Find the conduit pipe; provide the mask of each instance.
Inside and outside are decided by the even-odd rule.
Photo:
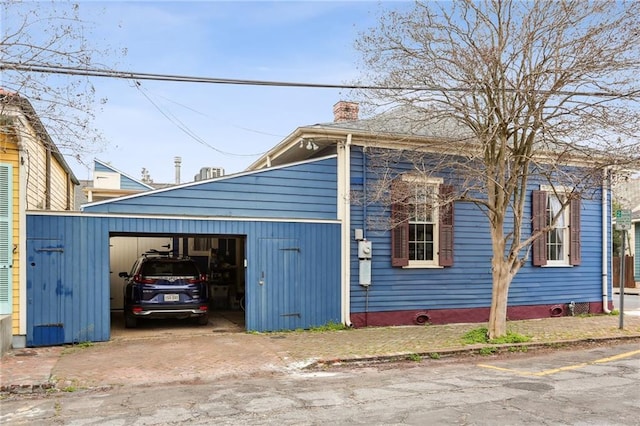
[[[367,159],[367,147],[363,145],[362,150],[362,164],[363,186],[363,219],[364,217],[363,226],[363,236],[366,240],[367,234],[367,222],[368,214],[367,207],[368,203],[367,184],[367,172],[368,168]]]
[[[608,211],[608,203],[609,177],[609,170],[605,167],[603,171],[602,192],[602,233],[603,237],[602,252],[602,304],[603,312],[607,314],[611,312],[608,306],[608,260],[609,246],[608,248],[609,219],[611,216]]]

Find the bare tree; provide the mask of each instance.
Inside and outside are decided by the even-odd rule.
[[[597,194],[602,182],[604,169],[637,161],[640,120],[638,75],[640,71],[640,2],[564,0],[558,1],[462,0],[453,2],[417,3],[411,10],[390,12],[382,16],[378,26],[358,39],[357,48],[362,53],[364,76],[368,83],[387,88],[362,92],[364,103],[373,108],[401,107],[388,115],[410,124],[417,135],[433,126],[440,127],[439,137],[428,143],[404,143],[400,156],[412,162],[414,170],[426,175],[448,173],[455,182],[455,199],[476,203],[489,220],[493,250],[492,259],[493,288],[489,328],[490,339],[506,334],[507,300],[510,283],[527,260],[534,240],[551,230],[573,200]],[[534,224],[524,210],[533,182],[548,185],[561,204],[550,221]],[[440,160],[436,165],[426,152],[438,152]],[[389,181],[395,176],[387,171],[382,173]],[[370,193],[381,195],[389,192],[380,189]],[[393,123],[377,123],[381,130]],[[380,171],[388,166],[379,164]]]
[[[3,109],[13,103],[28,101],[33,105],[33,111],[43,123],[54,142],[63,153],[74,154],[96,150],[102,143],[101,135],[92,125],[95,113],[107,99],[96,99],[96,90],[87,77],[36,73],[12,69],[10,64],[79,67],[98,67],[97,58],[107,55],[108,49],[92,39],[91,24],[82,20],[79,4],[68,2],[25,2],[14,0],[7,0],[0,3],[1,28],[0,37],[0,64],[3,68],[0,83],[4,93],[0,107],[0,115],[3,115]],[[5,120],[3,126],[9,125],[10,121]]]

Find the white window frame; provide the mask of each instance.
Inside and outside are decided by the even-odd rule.
[[[547,231],[545,251],[546,259],[546,267],[567,267],[571,266],[569,253],[570,247],[570,213],[571,206],[567,205],[551,230]],[[549,186],[542,186],[539,188],[547,193],[545,217],[545,225],[551,220],[550,211],[552,200],[556,199],[556,202],[562,203],[562,200],[558,200],[558,196],[566,198],[566,195],[569,191],[562,187],[558,187],[554,188]],[[557,223],[565,223],[561,234],[562,242],[562,251],[563,255],[561,259],[552,260],[550,257],[550,246],[551,244],[550,233],[557,229]]]
[[[409,257],[408,264],[405,268],[440,268],[438,255],[439,251],[439,207],[437,204],[437,199],[441,186],[444,182],[442,178],[433,178],[406,174],[402,176],[402,180],[416,184],[420,184],[426,186],[430,186],[434,188],[433,197],[433,204],[430,222],[424,221],[413,221],[409,218],[409,234],[407,238],[411,236],[411,226],[415,224],[433,224],[433,258],[430,260],[413,260]],[[409,253],[411,253],[412,240],[409,240]],[[409,217],[415,217],[414,212],[409,212]]]

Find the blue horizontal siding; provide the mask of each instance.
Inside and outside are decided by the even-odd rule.
[[[113,168],[106,165],[98,161],[94,161],[94,171],[101,172],[108,172],[112,173],[116,171]]]
[[[372,284],[367,291],[358,284],[357,242],[351,240],[351,311],[355,313],[364,312],[378,312],[420,309],[453,309],[489,307],[491,303],[492,285],[491,261],[492,249],[490,230],[486,215],[473,203],[456,202],[455,206],[454,245],[454,267],[426,269],[395,268],[391,266],[391,233],[382,227],[375,228],[376,216],[389,217],[388,209],[371,204],[365,208],[361,203],[351,203],[351,228],[356,229],[365,229],[367,239],[373,243],[372,274]],[[509,306],[526,306],[530,305],[602,301],[602,217],[600,191],[596,191],[595,196],[582,200],[581,220],[582,264],[574,267],[533,267],[530,260],[521,268],[511,284],[508,302]],[[355,148],[352,154],[351,187],[355,195],[365,191],[364,182],[371,182],[376,177],[369,173],[364,177],[362,152]],[[525,207],[525,223],[530,222],[530,204]],[[524,227],[525,234],[531,230]]]
[[[149,191],[150,188],[135,180],[121,174],[120,177],[120,188],[123,189],[130,190]]]
[[[96,212],[146,214],[259,218],[309,219],[337,219],[337,169],[335,156],[318,160],[275,169],[259,171],[248,174],[228,177],[161,190],[87,206],[83,211]]]

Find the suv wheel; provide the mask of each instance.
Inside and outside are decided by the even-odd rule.
[[[125,327],[128,328],[136,328],[137,326],[137,319],[133,314],[127,313],[125,311]]]
[[[198,317],[198,324],[201,325],[208,325],[209,319],[209,315],[208,313]]]

